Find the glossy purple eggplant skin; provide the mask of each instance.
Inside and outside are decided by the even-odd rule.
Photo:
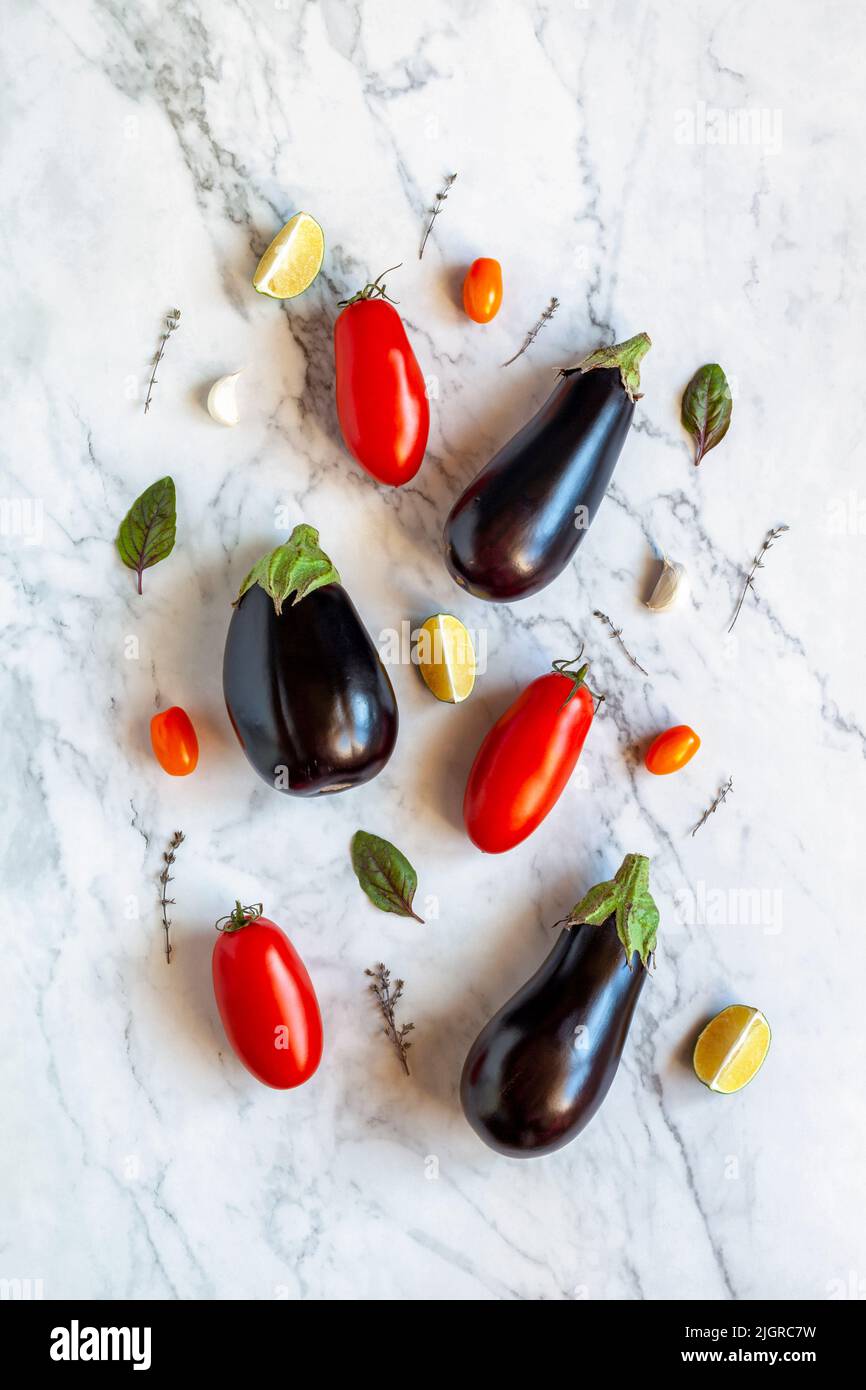
[[[343,790],[369,781],[382,770],[394,749],[398,728],[398,712],[393,688],[377,651],[347,591],[334,582],[312,591],[296,604],[287,601],[278,617],[271,597],[256,583],[245,593],[234,610],[227,635],[223,667],[223,689],[230,720],[250,764],[269,785],[295,796],[314,796]]]
[[[600,506],[631,425],[635,407],[617,369],[599,368],[584,372],[575,369],[563,375],[547,401],[530,422],[511,439],[479,473],[451,509],[444,531],[446,563],[455,581],[475,596],[490,601],[513,601],[534,594],[553,581],[569,563]]]
[[[463,1069],[460,1091],[462,1108],[472,1128],[489,1147],[509,1157],[544,1156],[566,1145],[582,1131],[600,1107],[614,1079],[632,1019],[647,973],[636,952],[629,969],[612,917],[600,926],[583,925],[563,930],[544,964],[484,1027],[469,1052]]]

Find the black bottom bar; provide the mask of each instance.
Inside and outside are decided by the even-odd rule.
[[[578,1302],[560,1310],[546,1308],[543,1314],[509,1313],[507,1324],[496,1323],[503,1312],[471,1303],[471,1323],[461,1329],[456,1305],[420,1304],[425,1310],[417,1320],[412,1303],[401,1304],[396,1315],[379,1302],[370,1306],[366,1329],[351,1322],[353,1336],[335,1332],[334,1318],[343,1329],[344,1310],[317,1312],[314,1307],[283,1302],[50,1302],[0,1301],[0,1325],[17,1364],[63,1377],[188,1371],[259,1378],[263,1370],[294,1378],[300,1365],[327,1373],[337,1346],[345,1356],[354,1355],[363,1374],[372,1375],[377,1341],[393,1370],[396,1357],[401,1357],[400,1379],[410,1378],[421,1352],[425,1378],[439,1359],[444,1372],[453,1377],[456,1357],[471,1364],[471,1343],[483,1348],[483,1379],[489,1386],[498,1350],[503,1352],[503,1374],[513,1380],[513,1350],[520,1345],[531,1358],[538,1316],[546,1317],[557,1342],[544,1341],[547,1372],[570,1379],[589,1371],[598,1376],[608,1362],[617,1379],[630,1372],[741,1366],[771,1371],[790,1366],[819,1368],[824,1375],[852,1364],[864,1313],[863,1302]]]

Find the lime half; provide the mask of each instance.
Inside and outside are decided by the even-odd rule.
[[[461,621],[449,614],[435,614],[424,623],[418,635],[417,659],[421,675],[429,689],[439,701],[458,704],[466,699],[473,689],[476,671],[476,658],[471,635]]]
[[[755,1008],[743,1005],[732,1005],[720,1012],[702,1031],[695,1046],[693,1061],[695,1071],[699,1079],[713,1091],[724,1094],[732,1094],[743,1088],[756,1074],[764,1062],[771,1040],[770,1028],[764,1015]]]
[[[324,236],[321,226],[309,213],[299,212],[293,216],[272,241],[260,260],[253,279],[254,288],[259,292],[281,300],[298,296],[312,284],[320,271],[324,255]]]

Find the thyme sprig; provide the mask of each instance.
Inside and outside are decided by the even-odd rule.
[[[749,589],[754,592],[754,577],[758,569],[763,568],[763,557],[781,535],[790,528],[785,524],[780,525],[768,531],[758,555],[754,557],[753,562],[737,604],[728,632],[732,631],[737,620]]]
[[[719,805],[725,802],[729,793],[732,793],[732,777],[729,777],[727,781],[717,794],[698,822],[691,831],[692,838],[717,809]]]
[[[434,206],[430,210],[431,216],[425,231],[419,251],[419,260],[421,260],[430,234],[433,228],[436,219],[442,211],[444,202],[447,198],[450,190],[457,178],[457,174],[453,173],[446,177],[443,189],[436,195]]]
[[[169,842],[168,848],[163,854],[163,867],[158,877],[160,888],[160,895],[159,899],[162,915],[163,927],[165,938],[165,951],[167,964],[171,963],[172,947],[169,934],[172,923],[167,914],[167,907],[175,905],[176,899],[167,897],[168,885],[173,879],[170,870],[176,860],[176,851],[185,838],[183,832],[175,831]]]
[[[158,349],[153,359],[152,371],[144,407],[144,413],[147,414],[151,403],[153,387],[157,384],[156,371],[165,353],[166,346],[171,335],[178,327],[181,316],[181,310],[176,308],[166,316],[164,329],[160,341]]]
[[[615,639],[631,664],[645,675],[649,675],[645,668],[641,665],[627,647],[622,636],[622,629],[615,626],[609,616],[599,610],[593,610],[593,615],[606,625],[610,629],[611,637]]]
[[[506,362],[502,363],[502,367],[508,366],[525,353],[535,340],[543,327],[553,318],[561,302],[554,296],[550,301],[537,323],[527,333],[523,344],[519,350],[510,358]]]
[[[414,1030],[414,1024],[410,1022],[398,1028],[395,1017],[395,1007],[402,996],[404,988],[404,981],[398,978],[392,982],[389,969],[380,961],[373,969],[366,969],[365,974],[373,980],[368,989],[374,994],[385,1022],[384,1032],[396,1050],[402,1067],[406,1075],[411,1075],[406,1054],[411,1044],[406,1041],[407,1035]]]

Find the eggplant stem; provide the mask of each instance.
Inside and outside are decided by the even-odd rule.
[[[634,401],[640,398],[640,362],[652,345],[649,335],[645,333],[640,333],[622,343],[599,347],[574,367],[562,370],[561,375],[566,377],[576,372],[583,374],[594,369],[603,368],[619,370],[622,384],[629,398]]]
[[[627,854],[614,879],[597,885],[589,891],[570,913],[568,925],[572,927],[586,923],[599,927],[612,918],[623,947],[628,968],[632,969],[632,957],[637,953],[644,968],[648,970],[651,959],[654,966],[659,918],[658,908],[649,890],[649,858],[639,854]]]

